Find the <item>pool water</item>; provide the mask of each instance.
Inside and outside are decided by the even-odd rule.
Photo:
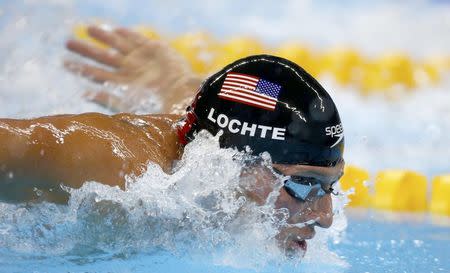
[[[422,214],[417,214],[383,213],[364,210],[348,210],[349,224],[343,240],[336,244],[331,244],[331,248],[343,258],[352,264],[347,272],[448,272],[450,268],[450,258],[449,251],[450,243],[449,218],[435,218]]]
[[[329,247],[348,263],[337,265],[329,262],[312,262],[307,260],[295,265],[291,263],[270,264],[256,268],[239,268],[217,264],[211,255],[189,256],[162,251],[135,253],[113,257],[106,255],[97,255],[81,257],[74,255],[69,255],[49,257],[37,253],[25,255],[14,253],[6,249],[0,250],[0,272],[74,272],[168,272],[237,272],[241,273],[260,272],[398,272],[450,272],[450,266],[449,252],[450,248],[450,235],[449,228],[450,222],[448,218],[433,219],[428,215],[395,215],[370,211],[362,209],[348,211],[348,227],[342,239],[336,242],[329,241]],[[388,219],[395,216],[394,220]],[[324,261],[328,259],[323,257]]]

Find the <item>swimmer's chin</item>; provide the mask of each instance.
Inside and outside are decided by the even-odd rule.
[[[302,258],[305,256],[307,249],[307,244],[306,240],[293,240],[295,241],[290,241],[285,247],[285,255],[289,258],[295,259],[296,258]]]
[[[315,235],[315,231],[313,226],[309,226],[289,231],[293,232],[287,236],[287,237],[280,246],[284,251],[287,257],[291,258],[302,257],[304,256],[307,250],[307,240],[312,239]],[[284,233],[282,232],[280,235]]]

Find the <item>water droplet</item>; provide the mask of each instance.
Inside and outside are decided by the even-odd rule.
[[[33,190],[39,198],[41,196],[43,195],[43,191],[38,189],[39,188],[34,187]]]
[[[423,245],[423,241],[419,240],[413,240],[413,242],[416,248],[417,247],[421,247]]]

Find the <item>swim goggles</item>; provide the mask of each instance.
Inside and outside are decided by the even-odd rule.
[[[333,185],[337,181],[330,183],[326,183],[317,178],[301,176],[288,176],[284,182],[284,188],[290,196],[302,202],[307,201],[308,198],[321,197],[327,194],[334,193]],[[281,175],[285,175],[278,170],[274,168],[275,172]]]

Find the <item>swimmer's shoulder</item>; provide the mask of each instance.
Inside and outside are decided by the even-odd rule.
[[[120,113],[111,115],[95,112],[85,112],[87,113],[75,114],[70,114],[52,115],[26,119],[1,119],[6,120],[20,122],[49,122],[80,121],[78,122],[96,121],[117,120],[131,123],[137,125],[144,123],[164,124],[171,125],[179,121],[182,117],[181,115],[171,114],[153,114],[141,115],[130,113]]]
[[[58,128],[65,128],[74,125],[80,125],[91,126],[100,129],[114,129],[127,130],[135,128],[139,128],[146,131],[151,127],[150,131],[157,129],[164,132],[173,131],[177,122],[183,117],[181,115],[167,114],[158,114],[140,115],[129,113],[122,113],[111,115],[93,112],[87,112],[89,113],[45,116],[27,119],[0,119],[0,124],[4,123],[10,125],[20,128],[25,128],[31,126],[35,126],[49,124]]]
[[[52,115],[36,117],[28,118],[19,118],[21,119],[13,118],[1,118],[0,122],[10,124],[18,127],[38,125],[41,124],[47,124],[60,125],[62,126],[70,124],[74,122],[93,122],[108,119],[108,115],[92,112],[87,113],[77,114],[68,114]]]
[[[134,131],[136,136],[141,132],[141,140],[152,145],[152,151],[156,151],[154,154],[160,155],[158,164],[162,167],[164,171],[169,172],[172,166],[173,160],[179,160],[182,153],[182,147],[179,142],[176,123],[183,117],[179,115],[167,114],[135,115],[135,114],[121,113],[113,116],[113,118],[120,120],[125,126],[130,128],[130,131]],[[157,161],[153,159],[152,161]]]
[[[126,122],[139,127],[144,126],[159,127],[162,129],[168,129],[173,127],[182,117],[181,115],[169,114],[157,114],[139,115],[127,113],[121,113],[111,116],[124,122]]]

